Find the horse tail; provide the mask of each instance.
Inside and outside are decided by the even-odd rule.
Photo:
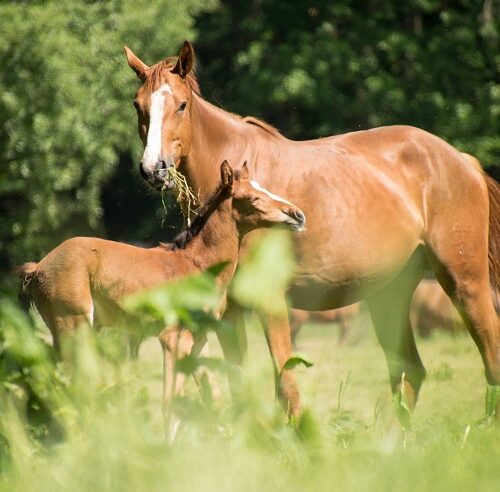
[[[36,275],[37,271],[38,264],[35,262],[28,262],[21,266],[16,269],[20,276],[20,287],[18,295],[18,299],[19,303],[24,310],[28,313],[31,303],[31,299],[30,290],[31,284]]]
[[[489,200],[489,240],[488,249],[490,276],[490,282],[493,288],[497,293],[500,292],[500,185],[492,178],[484,174],[488,190]]]

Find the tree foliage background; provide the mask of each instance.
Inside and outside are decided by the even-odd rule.
[[[159,197],[147,193],[138,175],[136,162],[140,154],[131,99],[137,84],[123,57],[122,44],[129,44],[148,64],[177,52],[183,38],[194,40],[202,91],[207,99],[233,112],[261,116],[293,139],[311,138],[387,124],[403,123],[419,126],[438,135],[479,158],[486,165],[500,163],[500,3],[493,0],[413,0],[405,3],[392,0],[283,1],[275,0],[230,0],[223,2],[195,0],[116,0],[108,1],[5,1],[0,7],[0,265],[4,270],[19,262],[40,257],[66,237],[77,234],[91,234],[141,242],[169,234],[159,226]]]
[[[132,99],[137,82],[126,63],[122,46],[126,44],[132,46],[147,60],[152,62],[177,49],[182,40],[194,36],[193,15],[211,3],[198,0],[123,0],[101,1],[70,0],[66,1],[50,0],[46,1],[3,2],[0,8],[0,256],[4,267],[42,255],[64,238],[78,234],[103,234],[103,192],[122,154],[138,154],[138,140]],[[132,203],[127,202],[122,212],[125,217],[131,213]],[[139,179],[127,189],[143,187]],[[106,196],[107,202],[113,203],[113,197]],[[119,171],[126,173],[131,171],[130,167]]]

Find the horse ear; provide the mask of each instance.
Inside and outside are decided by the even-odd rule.
[[[176,66],[172,69],[172,73],[177,73],[183,80],[193,68],[195,59],[193,45],[187,40],[185,40],[181,49],[177,62]]]
[[[247,165],[247,161],[245,161],[241,169],[240,174],[240,180],[241,178],[245,179],[249,179],[249,170]]]
[[[232,169],[228,163],[227,160],[224,160],[221,165],[221,181],[224,187],[227,188],[232,188],[233,184],[233,174],[234,174]]]
[[[139,78],[144,81],[146,77],[146,71],[149,67],[133,53],[134,52],[125,45],[124,48],[129,66],[133,69]]]

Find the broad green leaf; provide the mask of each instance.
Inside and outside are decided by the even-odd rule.
[[[241,261],[239,267],[231,285],[231,293],[241,304],[251,306],[263,313],[281,312],[283,308],[283,298],[288,282],[293,274],[294,264],[290,238],[285,231],[269,231],[253,244],[250,250]]]
[[[292,369],[299,365],[302,365],[308,368],[313,366],[313,363],[309,361],[302,356],[298,355],[294,355],[288,359],[285,363],[283,367],[283,370],[287,370]]]

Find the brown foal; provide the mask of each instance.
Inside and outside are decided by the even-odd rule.
[[[142,82],[135,96],[139,133],[145,147],[140,166],[142,176],[155,188],[173,185],[166,179],[171,165],[183,173],[194,192],[203,197],[214,188],[217,174],[214,164],[221,156],[247,161],[252,179],[297,203],[308,216],[308,231],[294,237],[297,267],[288,292],[292,307],[309,310],[334,309],[366,298],[379,341],[386,355],[393,393],[399,391],[403,373],[405,377],[404,391],[410,408],[414,407],[425,373],[415,342],[409,315],[412,294],[425,272],[431,270],[457,307],[481,353],[488,382],[496,395],[500,395],[500,322],[490,294],[490,285],[500,291],[500,186],[483,173],[477,161],[432,134],[410,126],[390,126],[301,142],[289,140],[267,124],[254,118],[241,118],[214,106],[201,97],[194,73],[194,50],[186,40],[178,57],[170,57],[149,67],[126,47],[127,61]],[[300,411],[299,393],[292,370],[280,371],[290,356],[291,345],[284,291],[281,313],[265,319],[267,340],[279,374],[279,391],[285,406],[294,415]],[[496,415],[500,414],[499,397],[496,404]]]
[[[250,230],[282,223],[291,230],[301,231],[305,224],[305,216],[298,207],[260,187],[256,187],[249,179],[246,165],[234,172],[225,160],[220,169],[222,181],[200,211],[188,230],[180,234],[172,244],[147,249],[117,242],[88,237],[78,237],[67,240],[50,252],[38,263],[28,263],[21,267],[23,290],[36,307],[51,332],[56,348],[61,349],[63,338],[73,334],[76,328],[83,323],[99,326],[131,325],[120,305],[124,297],[206,269],[221,262],[228,262],[216,278],[221,290],[221,306],[224,305],[225,289],[235,270],[242,235]],[[164,401],[170,400],[173,391],[181,391],[182,376],[178,378],[175,389],[172,371],[175,357],[188,354],[193,350],[193,337],[189,331],[177,327],[163,330],[160,336],[164,354]],[[205,344],[206,338],[202,336],[194,346],[196,354]]]

